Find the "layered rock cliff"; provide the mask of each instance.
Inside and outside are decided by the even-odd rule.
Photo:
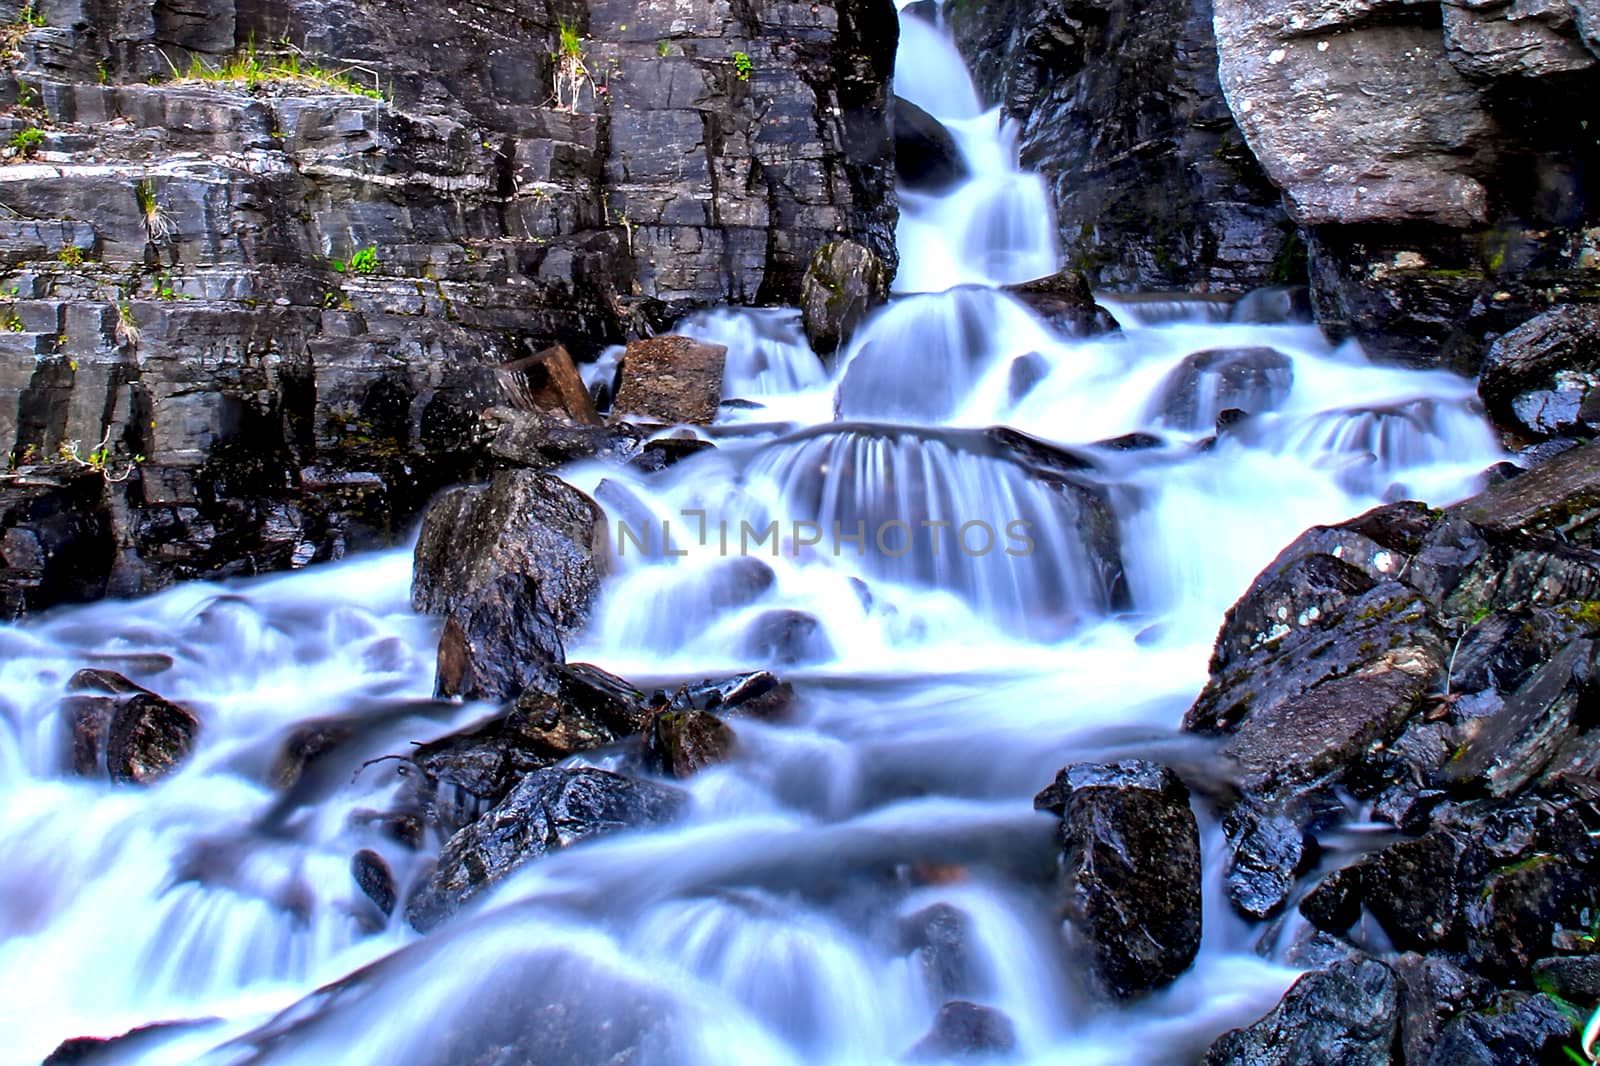
[[[890,0],[644,2],[371,0],[6,0],[0,3],[0,145],[0,392],[0,436],[10,461],[0,480],[0,616],[72,599],[147,591],[179,578],[299,566],[396,533],[434,491],[486,467],[481,413],[498,398],[492,368],[559,342],[580,357],[661,328],[688,309],[719,303],[797,302],[804,267],[823,243],[850,237],[893,263],[894,200],[887,104],[897,25]],[[564,27],[574,45],[576,99],[554,96]]]
[[[1595,13],[1587,3],[1449,0],[1443,3],[1370,0],[1217,0],[1215,17],[1223,88],[1250,146],[1308,231],[1318,318],[1332,333],[1356,335],[1375,354],[1413,362],[1439,362],[1475,370],[1490,339],[1552,303],[1595,298],[1600,280],[1600,210],[1595,101],[1600,82]]]

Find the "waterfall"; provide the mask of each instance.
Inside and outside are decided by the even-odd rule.
[[[19,1061],[38,1061],[63,1039],[176,1021],[125,1046],[122,1062],[387,1065],[494,1061],[851,1064],[899,1062],[949,997],[1003,1009],[1028,1064],[1192,1060],[1218,1033],[1264,1013],[1294,977],[1221,902],[1216,826],[1209,824],[1205,937],[1196,966],[1168,990],[1118,1010],[1088,1000],[1041,883],[1053,826],[1029,802],[1062,764],[1108,751],[1107,736],[1166,737],[1203,683],[1218,620],[1255,574],[1300,531],[1405,495],[1450,503],[1500,456],[1465,379],[1379,366],[1301,323],[1232,321],[1228,303],[1208,298],[1106,299],[1122,330],[1090,339],[1065,337],[1000,287],[1055,272],[1059,245],[1043,181],[1018,169],[1013,133],[980,100],[944,32],[903,15],[898,90],[951,128],[971,176],[948,194],[903,196],[897,298],[864,324],[831,370],[807,348],[794,311],[727,309],[693,315],[680,331],[729,348],[717,445],[657,474],[587,463],[562,472],[608,510],[615,558],[594,620],[568,655],[649,684],[769,667],[798,686],[801,711],[785,724],[739,721],[737,756],[686,781],[691,814],[678,824],[591,841],[529,864],[427,938],[376,912],[349,875],[358,849],[381,853],[403,887],[430,859],[399,844],[382,820],[404,783],[399,755],[487,716],[493,708],[431,701],[438,626],[408,610],[409,552],[384,553],[283,577],[180,587],[137,603],[98,603],[0,629],[0,1022]],[[205,725],[195,755],[171,778],[142,791],[72,776],[67,682],[85,664],[101,664],[197,709]],[[330,730],[356,738],[340,762],[283,787],[284,750]],[[965,927],[958,967],[904,932],[932,907]]]

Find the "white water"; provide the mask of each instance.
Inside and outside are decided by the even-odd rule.
[[[436,626],[406,608],[410,557],[399,552],[228,588],[191,585],[145,601],[68,610],[0,633],[0,1061],[35,1062],[66,1036],[114,1034],[152,1020],[220,1019],[126,1051],[124,1062],[434,1064],[460,1034],[492,1035],[533,1011],[556,1036],[571,1026],[581,1062],[609,1058],[642,1018],[644,1063],[885,1063],[918,1041],[944,998],[897,943],[900,919],[936,902],[958,907],[970,924],[968,997],[1006,1011],[1029,1064],[1191,1060],[1220,1031],[1264,1012],[1294,973],[1253,953],[1254,934],[1221,901],[1215,828],[1209,826],[1204,946],[1193,970],[1170,989],[1128,1009],[1097,1007],[1080,989],[1081,962],[1062,953],[1043,877],[1051,826],[1028,802],[1072,758],[1203,758],[1171,733],[1201,685],[1218,620],[1255,573],[1302,530],[1404,495],[1443,503],[1466,494],[1497,453],[1463,379],[1369,366],[1355,348],[1331,349],[1311,326],[1227,326],[1205,307],[1113,305],[1125,332],[1086,342],[1065,340],[992,285],[1054,270],[1054,232],[1037,178],[1019,173],[995,115],[982,113],[949,45],[926,25],[906,22],[900,90],[954,127],[976,177],[949,197],[908,202],[900,233],[904,298],[871,321],[828,374],[784,311],[698,315],[684,330],[729,345],[728,398],[719,449],[652,477],[597,466],[566,472],[605,504],[615,523],[672,520],[683,558],[623,556],[577,659],[640,679],[706,676],[780,662],[805,699],[797,723],[738,723],[738,757],[691,780],[692,816],[672,828],[599,840],[529,865],[470,913],[423,939],[394,922],[379,930],[348,872],[352,853],[376,848],[404,882],[422,861],[369,826],[358,812],[385,809],[399,783],[394,755],[486,714],[487,708],[428,704]],[[175,776],[147,790],[115,788],[65,773],[58,701],[72,672],[94,660],[196,709],[205,724],[198,752]],[[1168,378],[1193,352],[1269,346],[1293,365],[1286,396],[1208,448],[1209,429],[1173,429],[1158,399]],[[1093,564],[1080,499],[1047,490],[980,432],[999,423],[1079,451],[1116,512],[1122,577]],[[934,552],[925,530],[907,555],[831,550],[829,528],[897,519],[1031,523],[1032,554]],[[270,766],[287,733],[308,719],[354,715],[368,727],[344,763],[286,798],[270,784]],[[734,559],[741,521],[784,527],[778,558]],[[775,611],[803,612],[811,621],[779,649],[762,638]],[[1162,437],[1160,446],[1128,453],[1082,447],[1138,430]],[[817,522],[825,542],[800,545],[794,521]],[[702,545],[682,511],[706,511],[710,533]],[[378,961],[336,994],[313,990]]]

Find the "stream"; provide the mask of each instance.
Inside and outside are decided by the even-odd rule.
[[[1307,324],[1233,321],[1226,304],[1204,298],[1101,298],[1122,330],[1084,340],[1065,337],[1001,287],[1055,272],[1061,257],[1042,180],[1018,169],[1012,134],[981,106],[952,43],[933,26],[903,16],[897,89],[952,130],[972,176],[943,196],[903,192],[897,299],[867,322],[830,369],[807,348],[794,310],[719,310],[692,316],[678,331],[729,347],[723,416],[702,434],[719,445],[656,474],[585,464],[561,473],[605,506],[614,529],[671,531],[677,555],[620,544],[593,623],[569,655],[650,687],[768,667],[795,684],[802,702],[793,722],[739,722],[737,756],[688,780],[690,815],[668,827],[608,836],[531,863],[425,939],[396,917],[378,926],[349,869],[357,849],[379,850],[404,886],[439,841],[411,853],[375,825],[405,781],[395,755],[489,716],[494,708],[432,701],[438,623],[409,610],[410,549],[229,585],[187,584],[146,600],[61,609],[0,633],[0,1061],[38,1062],[64,1039],[179,1021],[119,1048],[118,1063],[432,1064],[460,1034],[536,1009],[551,1033],[548,1062],[849,1064],[895,1062],[926,1033],[949,989],[928,978],[937,961],[901,942],[907,919],[943,903],[965,916],[958,997],[999,1008],[1014,1024],[1020,1063],[1189,1062],[1220,1033],[1266,1012],[1297,975],[1224,901],[1216,821],[1199,808],[1207,879],[1202,947],[1193,968],[1169,988],[1124,1008],[1097,1002],[1062,943],[1050,882],[1053,822],[1030,802],[1067,762],[1138,757],[1204,767],[1209,749],[1176,729],[1204,680],[1217,625],[1257,572],[1302,531],[1404,497],[1444,504],[1469,494],[1500,453],[1466,378],[1376,365]],[[63,764],[65,683],[86,664],[111,668],[195,710],[204,725],[196,752],[176,774],[145,790],[75,778]],[[287,798],[272,782],[285,736],[308,720],[362,716],[372,762],[352,778],[309,783]],[[1064,488],[1015,458],[1014,440],[1031,438],[1069,471]],[[1261,412],[1218,435],[1218,415],[1243,405]],[[741,535],[776,523],[777,537],[751,547]]]

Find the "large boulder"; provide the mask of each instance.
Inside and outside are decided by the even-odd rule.
[[[812,259],[802,282],[801,299],[802,323],[807,338],[817,355],[828,357],[843,348],[869,314],[887,301],[892,275],[881,258],[869,249],[853,241],[841,241],[822,246]]]
[[[432,505],[425,519],[415,552],[412,605],[418,611],[446,617],[440,644],[437,689],[439,695],[503,701],[530,687],[548,687],[551,669],[564,661],[564,640],[579,631],[587,620],[607,566],[606,520],[602,509],[581,492],[552,475],[528,470],[500,472],[488,485],[454,489]]]
[[[688,797],[676,789],[599,770],[549,768],[527,775],[504,799],[475,822],[461,829],[445,844],[432,877],[406,902],[406,917],[413,927],[425,932],[440,924],[483,890],[496,883],[527,862],[590,837],[671,821],[683,810]]]
[[[675,335],[666,335],[629,343],[621,363],[619,389],[612,409],[619,414],[638,416],[648,421],[675,424],[682,423],[708,425],[715,420],[720,404],[727,351],[725,347]]]
[[[1111,997],[1124,1000],[1169,984],[1190,966],[1198,950],[1201,931],[1201,874],[1198,830],[1185,786],[1170,769],[1147,762],[1131,761],[1108,765],[1078,764],[1062,769],[1055,782],[1036,797],[1035,807],[1059,814],[1062,863],[1067,885],[1063,902],[1072,935],[1084,944],[1096,984]]]
[[[1205,1057],[1206,1066],[1390,1066],[1398,1025],[1399,984],[1392,969],[1377,960],[1361,959],[1336,963],[1326,970],[1311,973],[1299,979],[1272,1012],[1251,1026],[1226,1033],[1212,1045]]]
[[[1287,201],[1304,235],[1318,321],[1336,337],[1355,336],[1374,357],[1475,371],[1492,339],[1556,303],[1591,290],[1594,243],[1586,234],[1600,217],[1586,180],[1588,150],[1580,128],[1600,81],[1588,5],[1560,0],[1536,4],[1447,0],[1443,4],[1379,0],[1215,0],[1215,20],[1222,89],[1250,149]],[[1511,115],[1571,116],[1550,122],[1510,120]]]
[[[900,186],[910,191],[932,194],[943,194],[969,176],[970,170],[952,134],[942,123],[917,105],[897,95],[894,100],[895,169]]]

